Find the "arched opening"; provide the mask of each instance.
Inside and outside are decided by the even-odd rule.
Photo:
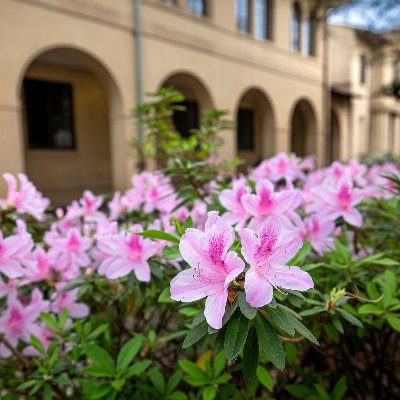
[[[291,21],[291,27],[290,31],[291,37],[291,51],[296,52],[300,51],[301,47],[301,29],[302,13],[301,8],[298,2],[297,1],[293,4],[292,8]]]
[[[272,156],[275,150],[274,133],[274,115],[271,103],[267,96],[261,90],[253,88],[246,91],[240,98],[236,113],[236,126],[237,152],[238,156],[244,160],[244,164],[240,168],[245,171],[248,167],[255,165],[265,158]]]
[[[185,111],[176,111],[174,114],[174,123],[178,132],[180,132],[182,136],[187,137],[190,135],[190,130],[199,128],[202,115],[205,111],[213,108],[213,102],[207,88],[198,78],[191,74],[187,73],[176,73],[168,78],[162,83],[161,87],[172,87],[181,92],[185,97],[185,101],[181,103],[185,107]]]
[[[331,110],[331,114],[330,139],[330,162],[332,162],[336,160],[340,160],[340,127],[339,120],[337,114],[334,110]]]
[[[316,154],[316,120],[315,113],[310,103],[306,100],[302,99],[296,103],[291,116],[291,151],[297,155],[303,157],[307,155],[311,155]]]
[[[113,186],[112,155],[113,144],[110,133],[110,114],[120,112],[121,103],[118,91],[114,85],[112,79],[103,66],[92,57],[76,49],[58,48],[43,52],[33,60],[25,71],[21,85],[22,122],[24,135],[26,172],[29,177],[45,195],[50,198],[55,205],[63,205],[80,196],[85,189],[89,189],[98,194],[110,192]],[[118,136],[119,131],[112,134]]]

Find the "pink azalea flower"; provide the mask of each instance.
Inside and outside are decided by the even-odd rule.
[[[301,203],[301,198],[299,194],[296,190],[285,190],[278,192],[274,192],[274,186],[268,179],[264,179],[257,182],[256,189],[256,194],[246,194],[242,196],[242,201],[244,208],[253,218],[249,225],[250,228],[257,229],[268,216],[276,216],[285,217],[290,214],[289,212],[294,211]]]
[[[227,211],[222,217],[223,221],[224,221],[230,225],[236,225],[236,229],[241,229],[245,224],[250,217],[250,215],[243,206],[242,199],[245,194],[251,194],[251,188],[246,185],[246,178],[241,178],[236,180],[232,184],[232,189],[226,189],[221,192],[219,196],[220,202]]]
[[[14,347],[17,347],[19,340],[30,343],[30,336],[34,336],[41,340],[43,336],[43,329],[37,324],[37,320],[42,312],[48,311],[49,304],[48,301],[43,300],[43,296],[39,289],[33,289],[31,302],[27,305],[22,304],[16,297],[9,297],[8,302],[8,306],[4,313],[0,318],[0,330],[9,343]],[[7,357],[11,355],[10,350],[2,344],[0,346],[0,355],[3,357]]]
[[[6,182],[8,190],[5,202],[3,201],[0,205],[2,208],[13,207],[20,213],[26,213],[32,216],[38,220],[42,220],[46,209],[50,203],[48,199],[43,197],[41,193],[37,191],[36,187],[28,179],[26,175],[22,174],[18,174],[19,186],[19,190],[17,187],[17,182],[14,176],[6,172],[3,176]]]
[[[306,208],[310,211],[315,211],[324,215],[334,220],[339,217],[341,217],[349,224],[360,228],[362,224],[362,216],[355,206],[365,199],[365,194],[362,190],[354,188],[350,179],[348,178],[344,178],[338,182],[337,187],[325,185],[311,189],[311,191],[314,197],[314,202]]]
[[[296,230],[299,234],[303,240],[308,240],[315,251],[320,255],[326,250],[333,247],[333,239],[335,231],[335,224],[332,219],[327,217],[323,215],[313,214],[305,219],[303,223],[300,217],[294,221],[297,229]]]
[[[242,241],[242,253],[245,259],[250,264],[250,269],[246,272],[245,279],[245,289],[247,302],[253,307],[258,308],[270,303],[273,298],[273,288],[280,288],[304,291],[314,287],[313,282],[309,274],[303,271],[298,266],[287,266],[286,263],[298,252],[302,245],[302,241],[298,234],[284,227],[284,224],[278,219],[270,216],[262,225],[257,233],[253,230],[245,228],[240,231],[239,235]]]
[[[236,253],[228,250],[234,241],[235,235],[233,228],[225,223],[218,216],[218,212],[208,212],[208,219],[206,223],[205,232],[193,228],[187,229],[181,240],[179,247],[182,258],[192,267],[179,273],[171,282],[171,298],[178,301],[189,302],[198,300],[206,297],[205,318],[211,327],[219,330],[222,326],[222,320],[225,310],[229,284],[244,270],[244,263]]]
[[[90,312],[89,308],[86,304],[82,303],[77,303],[76,300],[77,300],[78,288],[68,291],[60,291],[66,286],[63,284],[58,284],[55,288],[59,291],[52,294],[52,302],[50,308],[52,312],[56,313],[60,313],[64,308],[68,310],[68,315],[73,318],[83,318],[87,316]]]
[[[48,254],[41,248],[37,248],[32,254],[33,262],[30,266],[26,268],[25,275],[28,282],[37,282],[49,279],[53,276],[54,272],[51,268],[50,264],[51,260]]]
[[[22,277],[25,272],[24,266],[27,266],[31,265],[30,253],[33,247],[33,242],[31,236],[28,234],[14,235],[4,238],[3,234],[0,230],[0,272],[10,278],[15,278]]]
[[[142,231],[142,227],[137,224],[131,227],[129,233],[121,233],[117,235],[100,237],[97,245],[99,250],[103,253],[105,258],[100,265],[98,271],[101,275],[105,275],[109,279],[116,279],[125,276],[133,271],[138,280],[144,282],[149,282],[151,277],[150,268],[147,260],[156,254],[157,248],[157,243],[135,234]]]
[[[48,238],[51,247],[49,254],[53,261],[54,269],[64,274],[70,278],[72,278],[78,275],[80,267],[88,267],[91,261],[88,252],[92,243],[90,239],[82,236],[78,229],[72,229],[67,232],[66,237],[58,236]]]
[[[85,221],[92,221],[97,222],[105,219],[105,215],[101,212],[99,210],[103,202],[102,196],[95,196],[90,190],[85,190],[82,197],[79,201],[82,209],[82,213]]]

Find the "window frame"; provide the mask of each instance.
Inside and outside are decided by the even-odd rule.
[[[47,151],[77,151],[77,139],[74,103],[74,88],[72,82],[62,81],[56,81],[39,78],[32,78],[26,77],[23,81],[23,96],[25,127],[25,145],[26,149],[36,151],[34,150]],[[34,145],[30,132],[30,125],[29,108],[26,90],[26,82],[35,82],[50,86],[62,86],[68,91],[69,113],[68,117],[71,133],[71,146],[56,146],[54,139],[54,132],[50,132],[48,125],[46,131],[48,146]],[[48,117],[47,119],[47,126],[48,124]]]

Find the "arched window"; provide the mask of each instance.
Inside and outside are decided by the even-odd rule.
[[[315,55],[315,45],[316,15],[315,11],[312,11],[307,18],[303,21],[302,26],[302,32],[301,36],[302,38],[301,42],[302,48],[302,53],[306,55],[311,55],[311,56]]]
[[[296,52],[300,51],[301,39],[301,10],[300,5],[296,2],[295,2],[292,9],[291,30],[291,51]]]
[[[253,24],[254,36],[259,39],[272,39],[272,0],[254,0],[253,7]]]

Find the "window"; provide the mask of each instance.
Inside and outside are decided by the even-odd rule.
[[[311,55],[311,56],[315,55],[315,39],[316,31],[315,33],[316,27],[316,16],[315,12],[311,12],[308,18],[303,21],[302,26],[302,53],[306,55]]]
[[[272,11],[271,0],[253,0],[253,18],[254,36],[259,39],[271,39],[272,35]]]
[[[254,150],[254,110],[248,109],[238,109],[237,134],[237,146],[238,150],[245,150],[250,151]]]
[[[75,139],[73,121],[72,85],[68,84],[29,79],[24,79],[24,86],[27,127],[27,139],[28,147],[34,149],[75,149]]]
[[[400,80],[400,59],[398,58],[396,58],[393,63],[393,81]],[[399,57],[398,55],[397,57]]]
[[[162,0],[162,2],[168,5],[174,6],[172,5],[177,5],[177,0]]]
[[[237,28],[240,32],[245,33],[249,33],[250,31],[249,16],[249,1],[247,0],[236,0],[236,18]]]
[[[175,111],[173,117],[173,121],[176,128],[179,133],[185,138],[189,137],[192,129],[199,129],[199,120],[198,103],[190,101],[185,101],[179,104],[185,107],[185,111]]]
[[[187,9],[191,12],[199,16],[205,16],[206,14],[206,0],[187,0]]]
[[[364,54],[360,56],[360,82],[361,84],[365,84],[366,82],[366,74],[367,62],[367,58],[365,54]]]
[[[292,9],[291,31],[291,49],[293,52],[297,52],[300,50],[301,38],[301,9],[298,3],[296,2],[295,2]]]

